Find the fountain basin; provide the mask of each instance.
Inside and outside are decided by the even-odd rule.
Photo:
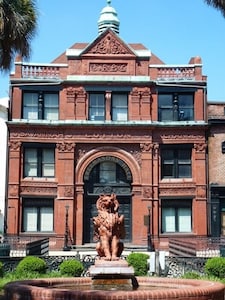
[[[155,299],[168,300],[172,299],[181,300],[187,299],[190,300],[194,299],[203,300],[224,300],[224,290],[225,286],[221,283],[201,280],[164,278],[150,277],[136,277],[140,289],[130,291],[116,290],[99,290],[92,287],[92,277],[80,277],[78,278],[61,278],[39,279],[19,281],[7,283],[4,289],[6,300],[22,300],[27,299],[38,300],[42,299],[43,300],[70,300],[114,300],[118,299],[123,300],[137,300],[146,300]],[[67,286],[73,286],[77,289],[71,289]],[[144,289],[140,288],[144,286]]]

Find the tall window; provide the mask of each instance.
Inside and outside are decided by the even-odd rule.
[[[127,94],[113,94],[112,97],[112,120],[115,121],[127,121],[128,113]]]
[[[178,232],[183,233],[190,233],[192,230],[192,201],[189,199],[181,199],[177,200],[162,200],[162,233],[174,233]]]
[[[44,92],[46,93],[40,92],[24,92],[23,97],[23,119],[27,119],[34,120],[38,119],[53,120],[58,120],[59,116],[59,104],[58,93]]]
[[[23,210],[22,227],[22,231],[25,232],[53,232],[54,228],[54,208],[53,199],[39,199],[33,198],[35,199],[23,199]]]
[[[167,121],[187,121],[194,120],[194,94],[192,93],[159,93],[158,96],[158,120],[166,122]]]
[[[127,93],[113,93],[108,92],[108,96],[106,98],[106,94],[107,93],[104,92],[100,93],[89,93],[89,120],[95,121],[96,120],[105,121],[106,119],[106,115],[111,116],[111,120],[114,121],[127,121],[128,117],[128,98]]]
[[[93,120],[91,121],[97,120],[101,120],[101,121],[105,120],[105,97],[104,93],[91,93],[89,99],[89,120]]]
[[[55,150],[53,147],[49,147],[41,146],[36,147],[29,146],[25,146],[24,151],[24,177],[54,177],[55,175],[55,156],[54,154]]]
[[[191,178],[192,176],[192,171],[191,156],[192,150],[191,145],[163,145],[162,149],[161,150],[161,178]]]

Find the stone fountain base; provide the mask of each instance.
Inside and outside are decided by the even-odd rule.
[[[60,299],[61,300],[112,300],[118,299],[123,300],[153,300],[157,299],[164,300],[182,300],[186,299],[191,300],[224,300],[224,285],[220,283],[200,280],[162,278],[150,277],[137,277],[137,279],[140,289],[130,291],[120,290],[98,290],[92,287],[92,281],[91,277],[81,278],[55,278],[30,280],[7,283],[4,289],[6,300],[25,299],[39,300],[41,299],[56,300]]]
[[[109,261],[101,259],[100,260],[96,260],[95,265],[91,266],[89,269],[90,276],[92,277],[92,284],[95,289],[101,289],[107,287],[112,290],[114,289],[116,290],[120,289],[121,290],[132,290],[137,288],[138,286],[137,282],[134,276],[134,271],[133,267],[129,266],[126,260],[121,259],[114,261]]]

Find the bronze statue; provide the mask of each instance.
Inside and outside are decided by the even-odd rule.
[[[123,250],[123,243],[119,240],[125,238],[124,216],[118,214],[119,204],[115,194],[109,195],[100,195],[96,203],[96,205],[98,212],[98,216],[93,218],[94,228],[94,237],[98,242],[96,246],[96,249],[100,257],[106,260],[118,260]]]

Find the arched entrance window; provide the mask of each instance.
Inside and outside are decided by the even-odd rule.
[[[93,227],[92,218],[97,215],[96,202],[100,194],[110,194],[115,193],[120,204],[119,213],[125,215],[125,222],[126,236],[125,241],[127,242],[131,241],[131,231],[132,233],[131,224],[131,190],[132,176],[129,167],[122,160],[115,157],[109,156],[103,156],[105,157],[100,157],[93,161],[87,168],[84,175],[84,199],[83,222],[84,226],[83,231],[83,243],[93,243]]]

